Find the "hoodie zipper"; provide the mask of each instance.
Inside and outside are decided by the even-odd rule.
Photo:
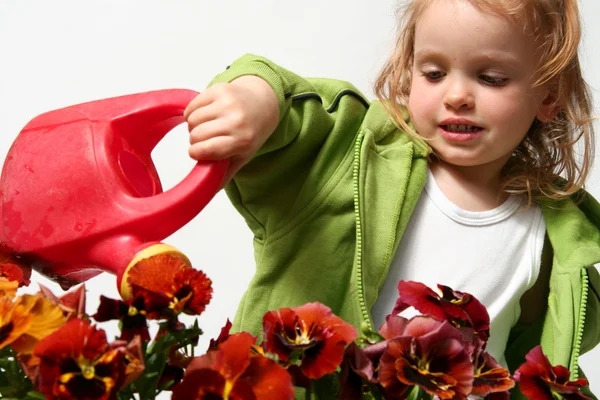
[[[582,288],[581,301],[579,309],[579,318],[577,322],[577,330],[574,336],[573,350],[571,356],[570,370],[571,374],[570,379],[574,380],[579,378],[579,370],[578,365],[585,321],[586,308],[587,302],[589,277],[586,269],[582,268]]]
[[[372,325],[369,313],[366,307],[363,279],[362,260],[362,223],[360,213],[359,190],[360,160],[362,142],[364,138],[364,134],[359,131],[354,148],[353,173],[353,195],[356,230],[356,254],[358,298],[361,313],[363,321],[368,327],[368,329],[372,330]]]

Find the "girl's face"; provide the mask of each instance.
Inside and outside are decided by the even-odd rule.
[[[537,66],[533,40],[518,26],[507,19],[480,11],[465,0],[435,0],[420,17],[416,25],[411,89],[408,103],[413,123],[418,133],[429,141],[439,158],[449,164],[465,167],[491,168],[493,172],[499,172],[515,149],[525,136],[536,116],[544,122],[551,117],[553,106],[547,90],[542,87],[532,88],[534,74]]]

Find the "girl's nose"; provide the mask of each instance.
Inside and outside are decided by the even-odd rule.
[[[467,83],[462,80],[463,79],[459,79],[450,83],[444,97],[444,102],[447,107],[456,110],[463,108],[469,109],[474,107],[474,96]]]

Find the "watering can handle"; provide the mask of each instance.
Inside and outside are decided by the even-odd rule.
[[[96,120],[105,120],[118,129],[123,136],[130,138],[129,143],[136,143],[138,153],[149,155],[156,144],[174,127],[184,122],[183,113],[188,104],[199,93],[185,89],[170,89],[136,94],[107,99],[107,107],[94,106],[94,112],[89,111],[86,103],[77,106],[78,110]],[[153,224],[162,224],[163,235],[174,232],[200,212],[219,190],[229,164],[228,160],[213,162],[198,162],[187,176],[178,184],[164,193],[142,198],[125,195],[121,200],[124,206],[142,216],[148,216]]]

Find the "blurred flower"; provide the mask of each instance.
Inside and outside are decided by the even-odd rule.
[[[206,354],[193,360],[188,367],[183,381],[173,389],[172,400],[219,399],[242,400],[250,399],[265,400],[294,399],[294,391],[291,378],[285,369],[272,360],[263,356],[255,351],[255,338],[247,333],[240,333],[228,337],[225,341],[218,345],[218,350],[210,351]]]
[[[139,335],[142,341],[149,341],[150,337],[146,318],[147,312],[146,296],[139,294],[135,298],[126,301],[111,299],[101,295],[100,302],[97,312],[91,317],[98,322],[103,322],[116,319],[122,321],[120,340],[130,341],[134,336]]]
[[[378,379],[386,394],[386,398],[393,399],[404,399],[410,392],[413,385],[418,386],[429,394],[437,396],[441,399],[465,399],[472,389],[473,373],[473,366],[460,334],[456,328],[446,321],[442,322],[428,316],[418,316],[396,325],[404,327],[403,332],[397,337],[388,341],[387,346],[380,359]],[[389,316],[388,321],[401,318],[397,316]]]
[[[123,359],[124,355],[120,348],[111,348],[107,342],[105,332],[90,325],[89,321],[74,319],[65,324],[62,328],[38,343],[34,350],[34,355],[40,358],[39,373],[35,388],[51,399],[116,399],[116,393],[125,381],[125,364]]]
[[[176,314],[183,312],[194,315],[200,315],[210,301],[212,294],[211,280],[202,272],[188,266],[177,256],[169,254],[159,254],[142,260],[130,268],[127,279],[132,288],[133,298],[145,292],[150,292],[149,299],[158,300],[165,296],[168,300],[168,307]],[[150,303],[149,308],[159,308]]]
[[[23,271],[18,265],[10,263],[0,263],[0,295],[4,295],[13,298],[16,294],[17,289],[22,286],[30,284],[29,277],[24,277]],[[0,258],[3,256],[0,254]],[[31,273],[29,269],[29,274]]]
[[[309,303],[299,307],[291,308],[282,308],[277,311],[266,312],[263,319],[264,347],[267,352],[275,353],[281,360],[294,362],[293,358],[297,355],[300,359],[300,369],[307,378],[317,379],[335,371],[340,365],[343,359],[346,345],[352,342],[357,336],[356,328],[333,314],[329,308],[319,303]]]
[[[562,366],[552,366],[547,357],[542,351],[541,346],[537,346],[530,351],[526,356],[526,362],[518,368],[513,377],[519,384],[521,392],[531,399],[542,400],[553,400],[556,394],[567,400],[574,399],[591,399],[580,392],[580,389],[588,385],[588,380],[581,378],[574,381],[569,381],[570,373],[566,367]]]
[[[121,385],[121,387],[125,387],[137,379],[143,372],[145,368],[144,356],[140,337],[138,335],[128,342],[123,340],[118,340],[108,345],[113,349],[118,349],[123,355],[123,360],[125,368],[124,373],[124,381]]]
[[[31,266],[18,257],[16,253],[9,247],[2,243],[0,243],[0,278],[3,277],[10,281],[18,281],[19,287],[23,286],[27,286],[30,284],[31,270]]]
[[[83,318],[85,314],[86,300],[86,290],[85,285],[81,285],[75,289],[59,297],[58,297],[48,288],[40,284],[38,284],[40,288],[40,294],[51,301],[61,309],[67,320],[70,320],[74,318]]]
[[[0,297],[0,348],[10,345],[16,353],[30,353],[38,342],[55,331],[62,326],[66,321],[60,309],[50,301],[40,296],[32,295],[22,295],[13,300],[7,297]]]
[[[18,281],[14,280],[10,280],[4,277],[0,277],[0,297],[6,297],[12,299],[16,294],[19,285]]]
[[[440,320],[447,320],[457,327],[467,326],[473,328],[478,336],[486,342],[489,336],[489,330],[490,320],[489,315],[485,307],[476,298],[469,294],[453,290],[445,285],[437,285],[441,292],[442,296],[437,293],[425,285],[419,282],[401,280],[398,285],[399,297],[391,314],[398,314],[411,306],[423,314],[428,315]]]

